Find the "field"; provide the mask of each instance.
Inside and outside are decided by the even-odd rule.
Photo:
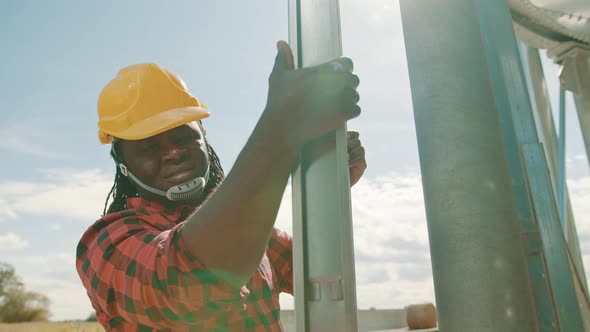
[[[50,323],[29,323],[7,324],[0,324],[0,332],[104,332],[104,330],[99,323],[81,322],[76,322],[54,323],[48,322]]]
[[[358,330],[363,332],[368,331],[379,331],[383,330],[404,328],[406,325],[405,310],[401,309],[372,309],[370,310],[359,310],[357,316],[359,325]],[[11,324],[4,324],[0,323],[0,332],[105,332],[99,323],[83,322],[72,322],[27,323]],[[281,310],[281,320],[284,327],[287,332],[291,332],[295,331],[295,314],[293,310]]]

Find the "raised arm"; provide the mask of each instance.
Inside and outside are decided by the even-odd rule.
[[[284,190],[300,149],[305,143],[341,127],[346,121],[359,115],[361,110],[357,104],[359,97],[356,91],[359,81],[352,71],[352,62],[345,57],[330,63],[311,68],[293,69],[293,53],[286,43],[278,42],[278,52],[270,78],[267,105],[252,134],[240,154],[234,166],[220,187],[198,211],[190,217],[181,232],[181,236],[189,251],[209,269],[235,286],[242,286],[256,269],[267,247]]]

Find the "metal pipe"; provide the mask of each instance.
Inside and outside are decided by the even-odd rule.
[[[537,326],[528,277],[524,250],[520,239],[519,224],[502,129],[496,109],[495,93],[491,85],[492,78],[485,51],[485,35],[479,22],[480,14],[473,0],[424,1],[402,0],[401,5],[407,59],[409,69],[429,234],[432,263],[440,331],[537,331]],[[510,23],[508,9],[499,24]],[[499,6],[506,6],[505,1],[493,1]]]
[[[565,211],[565,182],[566,166],[565,162],[566,154],[566,113],[566,90],[560,86],[559,100],[560,104],[559,115],[559,124],[558,147],[558,179],[557,183],[559,218],[567,241],[567,223]]]
[[[558,137],[552,111],[551,103],[540,55],[539,50],[533,47],[527,46],[521,44],[520,48],[523,59],[522,59],[530,95],[538,136],[539,142],[543,144],[548,168],[550,173],[552,185],[554,189],[555,199],[557,199],[558,158],[558,152],[557,145]]]
[[[312,143],[301,151],[299,164],[292,177],[293,193],[293,207],[294,271],[296,326],[296,331],[323,332],[357,332],[356,290],[349,173],[346,133],[346,128],[341,128],[330,138],[336,141],[335,148],[323,153],[318,159],[310,158],[318,146]],[[290,0],[290,42],[297,56],[296,63],[301,67],[311,66],[338,58],[342,55],[340,25],[339,4],[338,0]]]
[[[525,46],[521,44],[520,48],[523,56],[523,65],[526,72],[525,75],[529,89],[535,121],[540,142],[543,146],[555,199],[557,202],[558,154],[557,147],[558,137],[551,107],[549,94],[538,49],[529,46]],[[569,220],[569,227],[566,232],[567,243],[578,277],[582,281],[582,286],[586,293],[588,289],[586,277],[574,219],[571,204],[568,196],[567,190],[565,190],[566,219]]]
[[[587,91],[580,95],[576,94],[575,93],[574,98],[576,107],[582,135],[585,147],[587,159],[590,167],[590,91]],[[587,60],[590,61],[590,59]]]

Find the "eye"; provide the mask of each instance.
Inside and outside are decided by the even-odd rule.
[[[177,144],[183,145],[196,144],[201,144],[200,137],[194,134],[190,134],[192,135],[186,135],[178,138],[177,140]]]
[[[142,149],[142,152],[147,153],[151,153],[159,151],[160,147],[160,145],[158,144],[152,144],[148,145]]]

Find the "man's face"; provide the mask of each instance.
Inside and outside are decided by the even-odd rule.
[[[123,141],[121,146],[123,159],[130,171],[144,183],[149,186],[165,191],[172,187],[204,175],[208,162],[208,155],[203,133],[197,124],[193,122],[167,131],[145,139],[132,141],[128,140]],[[152,194],[137,186],[138,191],[142,197],[151,198]]]

